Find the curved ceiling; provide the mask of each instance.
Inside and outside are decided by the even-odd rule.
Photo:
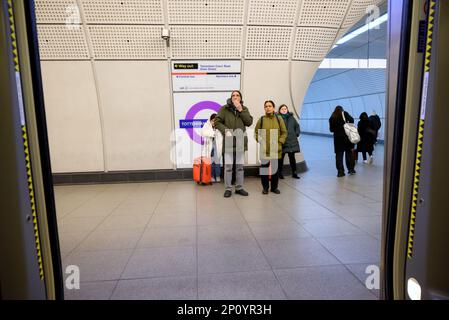
[[[378,5],[382,0],[203,0],[125,0],[36,0],[36,12],[40,42],[41,60],[86,60],[90,59],[105,60],[115,59],[126,60],[197,59],[244,59],[285,60],[318,62],[324,58],[332,46],[346,31],[366,14],[366,9],[371,5]],[[165,40],[161,39],[161,30],[164,27],[170,30],[170,45],[166,46]]]
[[[263,114],[263,102],[268,99],[288,105],[299,114],[304,96],[311,80],[321,62],[341,36],[365,15],[369,6],[379,4],[381,0],[35,0],[37,25],[47,109],[52,121],[48,126],[52,130],[53,154],[59,157],[55,164],[59,171],[143,170],[150,168],[166,169],[171,167],[168,138],[175,129],[173,114],[176,111],[169,79],[172,59],[217,60],[241,60],[241,89],[254,118]],[[159,134],[158,145],[151,145],[153,153],[143,153],[149,136]],[[87,167],[74,166],[69,159],[88,158],[94,165]],[[97,156],[92,157],[93,151],[86,151],[85,141],[92,141],[94,135],[99,142],[90,146]],[[163,28],[170,30],[169,46],[160,34]],[[152,117],[152,105],[161,106],[158,118]],[[71,130],[66,130],[65,119],[70,119]],[[91,92],[87,99],[85,92]]]

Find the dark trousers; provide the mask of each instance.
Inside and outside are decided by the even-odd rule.
[[[273,191],[277,189],[278,189],[279,172],[278,168],[276,168],[278,165],[278,160],[261,160],[261,168],[265,168],[265,170],[261,170],[261,182],[264,190],[269,190],[270,186],[269,174],[265,174],[270,165],[270,163],[272,168],[271,181],[271,190]],[[275,161],[276,165],[274,166]]]
[[[352,152],[352,150],[344,150],[346,151],[338,152],[336,154],[336,166],[339,173],[343,173],[345,172],[343,164],[343,157],[345,154],[346,166],[349,172],[350,172],[354,170],[355,165],[355,161]]]
[[[291,167],[292,175],[296,174],[296,161],[295,154],[294,152],[291,152],[287,153],[282,153],[282,157],[283,158],[279,159],[279,166],[278,170],[279,172],[279,176],[282,176],[283,166],[285,155],[288,154],[290,166]]]
[[[367,156],[365,151],[362,152],[363,160],[367,160]],[[369,152],[371,151],[368,152],[369,156],[372,156],[373,154],[373,152]]]

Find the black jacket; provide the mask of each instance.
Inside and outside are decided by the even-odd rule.
[[[284,120],[288,132],[288,136],[285,143],[283,144],[283,148],[282,152],[284,153],[288,153],[292,152],[295,153],[300,152],[300,148],[298,140],[298,138],[300,134],[300,127],[298,122],[294,117],[292,113],[288,113],[285,115],[280,115]]]
[[[334,151],[335,153],[339,152],[348,151],[352,150],[354,148],[354,144],[351,143],[345,132],[344,127],[345,122],[343,119],[342,115],[337,116],[339,117],[334,118],[330,117],[329,120],[330,132],[334,133]],[[348,112],[344,111],[344,114],[347,122],[354,123],[354,119]]]
[[[360,152],[372,152],[374,149],[374,145],[377,133],[372,127],[371,129],[371,125],[369,120],[360,120],[358,123],[358,131],[361,138],[360,142],[357,145],[357,151]]]

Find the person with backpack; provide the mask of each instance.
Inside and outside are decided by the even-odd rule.
[[[244,175],[244,166],[245,153],[248,149],[248,141],[246,133],[246,127],[252,126],[253,119],[247,107],[243,103],[241,91],[236,90],[231,93],[231,98],[227,100],[227,104],[221,107],[214,122],[216,127],[221,133],[223,137],[224,165],[224,170],[225,190],[224,197],[229,198],[232,194],[232,180],[233,166],[235,162],[236,179],[235,180],[235,193],[244,196],[248,196],[248,192],[243,189]]]
[[[368,118],[372,129],[375,130],[375,137],[374,144],[377,144],[378,140],[378,133],[380,129],[382,124],[381,123],[380,117],[377,115],[375,111],[373,111],[371,116]]]
[[[300,134],[300,127],[298,121],[294,118],[293,113],[289,112],[288,107],[284,104],[279,107],[279,114],[284,121],[287,129],[288,135],[286,141],[283,145],[281,158],[279,161],[279,179],[285,179],[282,173],[285,155],[288,154],[290,166],[291,167],[292,177],[296,179],[301,179],[297,174],[297,168],[295,154],[300,152],[300,148],[298,139]]]
[[[352,151],[354,149],[354,145],[349,139],[345,131],[344,127],[345,123],[354,123],[354,119],[348,112],[344,111],[343,106],[337,106],[329,119],[329,130],[333,133],[334,141],[334,151],[336,155],[336,167],[338,172],[337,177],[345,177],[345,172],[343,164],[343,156],[345,156],[346,166],[350,175],[356,174],[355,168],[355,162],[354,157]]]
[[[278,168],[279,160],[282,155],[282,146],[285,142],[287,138],[287,129],[284,122],[275,112],[275,105],[273,101],[269,100],[264,102],[265,115],[259,119],[255,127],[255,138],[259,145],[259,153],[261,164],[260,171],[261,181],[263,189],[262,193],[266,195],[269,193],[270,185],[270,175],[271,177],[271,193],[280,194],[280,190],[278,188]]]
[[[357,146],[357,152],[361,152],[363,156],[364,164],[372,164],[373,158],[374,145],[377,133],[371,126],[367,113],[363,112],[360,116],[360,120],[358,123],[358,131],[360,135],[361,139]],[[367,159],[367,152],[369,156],[369,159]]]

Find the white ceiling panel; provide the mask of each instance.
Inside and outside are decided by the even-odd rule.
[[[240,0],[168,0],[169,22],[171,24],[189,24],[232,25],[243,25],[244,7],[244,1]]]
[[[315,26],[336,28],[340,27],[347,12],[349,6],[351,2],[350,0],[303,0],[302,4],[299,18],[298,23],[299,26]]]
[[[76,23],[81,23],[81,16],[79,8],[76,0],[35,0],[35,11],[37,23],[56,23],[63,24],[67,23],[71,24]]]
[[[348,13],[342,25],[342,29],[346,29],[350,27],[357,22],[365,15],[368,13],[367,10],[370,6],[376,6],[380,5],[383,1],[384,0],[353,0],[348,12]]]
[[[214,26],[171,26],[171,40],[172,58],[197,58],[201,59],[214,58],[241,58],[242,46],[242,37],[243,27]]]
[[[337,34],[337,29],[305,27],[298,27],[297,30],[295,42],[295,46],[293,56],[293,60],[314,61],[319,61],[323,60],[326,55],[329,51],[332,45]]]
[[[77,60],[90,59],[88,48],[83,27],[82,25],[74,26],[73,25],[69,27],[65,25],[38,25],[37,27],[39,43],[40,58],[43,60]]]
[[[87,23],[98,24],[164,24],[163,15],[162,0],[82,0],[83,9]]]
[[[291,26],[295,23],[296,13],[301,1],[295,0],[250,0],[249,6],[248,21],[248,25],[280,25]]]
[[[161,37],[161,27],[155,26],[125,25],[88,25],[95,59],[164,59],[167,57],[166,52],[166,43]]]
[[[275,60],[280,59],[288,59],[290,50],[290,46],[293,27],[248,27],[246,51],[245,57],[248,59],[271,59]]]

